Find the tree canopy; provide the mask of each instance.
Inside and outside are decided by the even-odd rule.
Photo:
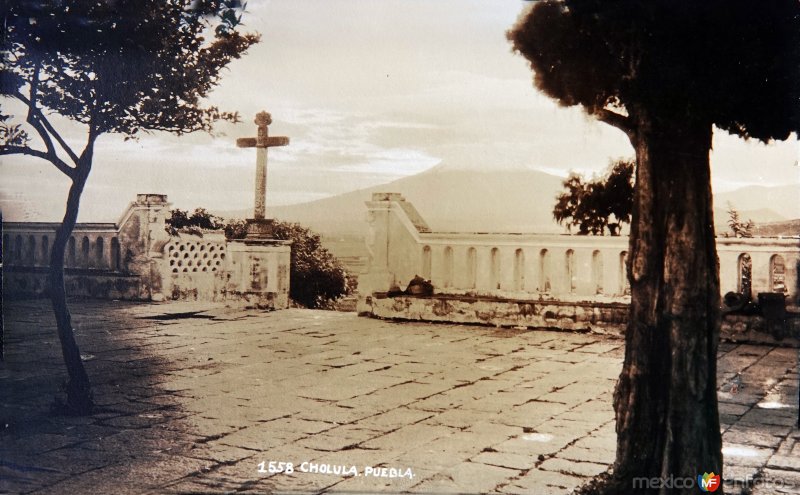
[[[632,161],[619,160],[611,164],[605,175],[588,181],[576,173],[572,173],[563,183],[565,191],[557,196],[553,212],[554,219],[560,224],[565,221],[568,227],[577,226],[579,235],[604,235],[606,227],[611,235],[619,235],[622,224],[630,222],[633,197],[633,177],[634,165]]]
[[[47,147],[45,154],[22,149],[4,149],[5,153],[20,152],[48,159],[69,176],[67,164],[58,162],[50,137],[56,138],[64,153],[75,158],[66,144],[53,135],[55,130],[45,116],[44,109],[87,125],[91,134],[120,133],[132,138],[143,131],[163,130],[178,134],[202,130],[209,132],[215,119],[236,119],[236,113],[224,112],[213,106],[203,106],[202,101],[219,81],[222,69],[259,39],[258,35],[241,33],[236,29],[241,19],[235,10],[238,2],[230,0],[141,0],[122,2],[26,0],[10,4],[3,13],[5,24],[3,46],[4,68],[0,86],[3,95],[17,99],[28,108],[27,122],[37,131]]]
[[[71,181],[64,216],[50,251],[49,291],[68,375],[67,400],[63,409],[70,414],[89,414],[93,407],[91,388],[74,335],[66,300],[63,271],[65,246],[76,223],[82,193],[94,162],[94,150],[98,137],[109,132],[123,134],[127,140],[144,132],[165,131],[177,134],[211,130],[215,120],[238,121],[237,112],[226,112],[204,103],[212,88],[218,84],[223,69],[260,38],[257,34],[240,33],[242,6],[238,0],[132,0],[123,2],[90,0],[21,0],[3,3],[0,12],[3,21],[2,46],[3,69],[0,73],[0,94],[16,103],[12,110],[0,109],[0,155],[27,155],[48,161]],[[83,150],[64,131],[54,114],[85,126]],[[24,122],[15,119],[13,113],[20,105],[24,110]]]
[[[800,128],[800,71],[800,9],[796,0],[775,0],[768,2],[745,0],[657,0],[644,2],[637,0],[544,0],[536,3],[531,13],[508,34],[515,49],[526,55],[535,74],[536,87],[565,106],[581,105],[590,114],[631,134],[640,116],[667,122],[677,119],[688,119],[714,125],[731,133],[764,141],[785,139]]]
[[[328,307],[337,299],[348,294],[354,290],[355,281],[347,276],[346,272],[340,261],[333,256],[327,249],[322,246],[320,235],[313,232],[307,228],[295,223],[283,222],[274,222],[273,227],[274,238],[292,241],[290,278],[290,298],[308,308],[323,308]]]
[[[209,212],[204,208],[196,208],[190,215],[186,210],[176,209],[170,210],[170,216],[166,222],[167,226],[166,229],[170,234],[175,235],[178,230],[184,229],[209,230],[217,230],[225,228],[226,225],[224,219]]]

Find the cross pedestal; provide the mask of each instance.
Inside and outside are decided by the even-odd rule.
[[[291,241],[275,240],[273,233],[274,220],[266,218],[267,150],[270,147],[289,145],[289,137],[268,137],[268,126],[271,122],[271,115],[266,112],[261,112],[256,115],[255,122],[258,128],[257,137],[237,139],[237,146],[241,148],[256,148],[256,166],[254,211],[253,218],[246,220],[246,235],[244,239],[231,241],[228,247],[231,263],[232,276],[228,280],[226,286],[226,299],[243,302],[247,306],[265,309],[279,309],[288,308],[289,302]]]
[[[246,222],[245,229],[246,235],[246,239],[251,240],[268,240],[273,239],[273,228],[274,220],[272,219],[260,218],[250,218],[245,220]]]
[[[261,309],[286,309],[289,305],[291,242],[272,239],[246,239],[228,242],[228,252],[231,262],[231,276],[226,283],[226,300],[239,301],[247,307],[255,307]]]

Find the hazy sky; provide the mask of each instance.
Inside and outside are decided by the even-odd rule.
[[[114,221],[137,192],[166,193],[176,207],[232,210],[252,207],[255,150],[235,148],[235,138],[254,135],[253,116],[262,109],[272,113],[271,134],[291,137],[290,147],[269,149],[268,206],[308,201],[394,180],[441,164],[452,167],[494,169],[529,167],[565,176],[568,170],[603,171],[610,159],[633,154],[623,133],[585,117],[579,108],[562,109],[532,88],[532,75],[524,59],[512,53],[504,35],[526,3],[508,0],[250,0],[244,19],[246,29],[262,33],[262,41],[232,65],[211,99],[224,109],[240,111],[243,123],[219,125],[217,136],[191,135],[180,138],[160,133],[125,143],[121,136],[105,135],[98,142],[94,168],[83,197],[81,221]],[[726,191],[748,184],[782,184],[800,181],[798,140],[766,146],[716,132],[712,157],[714,191]],[[6,220],[57,220],[63,213],[67,182],[51,165],[27,158],[3,157],[0,166],[0,200]],[[73,139],[82,139],[83,129],[58,120],[57,124]]]

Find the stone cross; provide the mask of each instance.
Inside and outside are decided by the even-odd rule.
[[[267,160],[267,148],[278,146],[285,146],[289,144],[289,137],[269,137],[268,132],[268,127],[272,122],[270,114],[264,111],[257,114],[254,122],[258,126],[257,137],[253,138],[239,138],[236,142],[237,146],[241,148],[250,148],[255,147],[257,150],[255,192],[254,211],[254,219],[265,220],[266,210],[265,204],[266,200]]]

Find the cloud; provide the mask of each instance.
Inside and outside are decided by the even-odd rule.
[[[533,168],[564,177],[572,169],[588,174],[603,172],[610,159],[634,154],[629,142],[622,132],[588,118],[580,108],[562,108],[533,87],[531,71],[523,57],[512,54],[504,33],[517,18],[522,3],[478,0],[336,0],[313,2],[265,0],[250,2],[244,20],[247,29],[263,33],[263,41],[231,65],[208,102],[241,113],[242,123],[219,123],[214,136],[198,133],[177,137],[163,133],[146,134],[136,141],[124,142],[121,136],[102,136],[97,144],[95,165],[82,201],[81,220],[114,219],[137,192],[163,192],[182,208],[206,207],[227,210],[252,207],[255,151],[235,147],[236,138],[255,135],[254,114],[264,109],[272,113],[271,134],[290,136],[290,146],[269,149],[268,205],[302,202],[380,184],[438,166],[500,171],[512,168]],[[711,157],[715,191],[753,183],[772,184],[800,182],[798,139],[769,146],[744,141],[717,130]],[[17,212],[56,220],[62,213],[67,181],[49,165],[18,157],[4,157],[0,172],[0,204],[9,219]],[[54,123],[76,147],[85,142],[86,128],[54,117]]]

